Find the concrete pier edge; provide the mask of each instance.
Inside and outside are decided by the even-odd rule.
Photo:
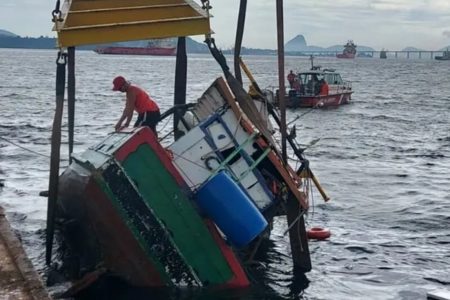
[[[5,215],[3,207],[0,206],[0,242],[5,245],[7,253],[15,266],[17,273],[16,275],[22,277],[17,279],[22,281],[23,283],[22,289],[29,295],[30,299],[42,300],[49,300],[51,299],[39,275],[34,268],[31,262],[25,252],[20,241],[13,231]],[[1,264],[0,268],[3,267]]]

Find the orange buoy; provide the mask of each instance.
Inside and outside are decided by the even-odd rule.
[[[330,237],[331,235],[331,233],[329,229],[317,227],[310,228],[312,229],[307,230],[307,236],[309,239],[324,240]]]

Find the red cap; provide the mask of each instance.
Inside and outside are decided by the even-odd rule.
[[[112,90],[115,91],[120,91],[123,86],[126,82],[126,79],[122,76],[117,76],[113,81],[113,86]]]

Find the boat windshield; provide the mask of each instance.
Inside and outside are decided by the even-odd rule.
[[[343,84],[343,81],[340,75],[341,74],[333,73],[325,73],[324,76],[324,78],[328,84],[341,85]]]
[[[317,73],[300,73],[299,75],[298,73],[298,78],[301,84],[307,85],[309,83],[313,82],[317,82],[323,78],[324,78],[323,74]]]
[[[328,84],[335,85],[343,85],[344,83],[339,73],[301,73],[299,75],[298,73],[298,78],[301,84],[307,85],[309,83],[313,82],[317,82],[323,78]]]

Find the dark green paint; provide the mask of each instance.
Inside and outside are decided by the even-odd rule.
[[[194,270],[201,281],[205,284],[219,284],[227,282],[232,278],[233,274],[227,262],[209,232],[206,226],[188,198],[182,191],[175,180],[148,144],[143,144],[138,147],[136,151],[130,154],[122,164],[125,171],[132,180],[148,206],[154,212],[156,216],[172,234],[172,240],[189,266]]]
[[[142,237],[138,230],[122,207],[122,206],[118,200],[112,192],[108,186],[108,184],[104,181],[102,177],[97,174],[97,176],[95,176],[95,180],[98,185],[111,201],[114,206],[124,222],[131,231],[143,250],[144,250],[152,264],[159,273],[163,281],[168,285],[172,285],[172,283],[162,264],[160,264],[158,260],[154,258],[150,250],[147,246],[145,241]]]

